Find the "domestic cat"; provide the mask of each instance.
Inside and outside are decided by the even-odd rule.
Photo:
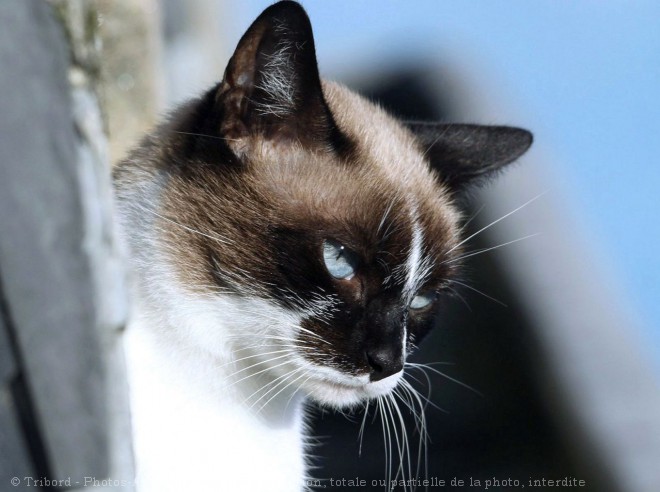
[[[398,122],[376,106],[341,85],[319,79],[311,24],[302,6],[286,0],[265,9],[240,40],[219,85],[174,111],[114,172],[119,223],[130,248],[137,284],[136,317],[125,335],[139,491],[297,491],[306,489],[305,400],[338,409],[383,401],[401,382],[406,357],[432,327],[440,303],[459,272],[463,247],[458,199],[468,186],[482,180],[523,154],[531,144],[531,133],[517,128],[454,124]]]

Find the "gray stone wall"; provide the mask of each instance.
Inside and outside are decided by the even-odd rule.
[[[110,183],[105,132],[97,89],[99,70],[99,44],[95,3],[78,0],[3,0],[0,4],[0,86],[0,354],[0,490],[35,490],[33,479],[65,480],[67,489],[83,488],[89,478],[125,480],[121,490],[129,490],[132,477],[128,409],[119,338],[128,313],[120,255],[112,232]]]

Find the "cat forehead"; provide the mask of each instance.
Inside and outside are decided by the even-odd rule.
[[[355,145],[355,159],[363,165],[372,165],[388,176],[401,186],[412,186],[417,194],[421,185],[422,189],[438,191],[438,185],[432,175],[421,149],[412,134],[395,119],[375,104],[338,83],[323,80],[324,96],[339,127]]]
[[[377,106],[337,83],[323,81],[324,94],[339,128],[354,145],[347,163],[333,151],[318,152],[293,143],[287,145],[262,139],[255,139],[249,152],[252,178],[265,195],[278,199],[277,208],[294,208],[299,215],[306,209],[315,215],[324,214],[330,217],[362,219],[373,222],[375,215],[383,214],[386,208],[393,214],[400,214],[409,219],[414,215],[421,215],[445,227],[459,219],[449,194],[431,171],[418,144],[409,132],[390,116]]]

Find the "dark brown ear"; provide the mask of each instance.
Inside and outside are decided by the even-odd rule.
[[[306,144],[335,144],[334,139],[339,138],[332,116],[323,97],[316,59],[313,35],[309,19],[303,8],[297,2],[281,1],[267,8],[254,22],[241,39],[227,67],[216,97],[223,115],[221,131],[227,138],[240,138],[257,134],[269,139],[288,139],[300,141]]]
[[[409,122],[405,124],[417,137],[425,154],[443,182],[455,191],[461,191],[468,185],[480,182],[519,157],[532,145],[533,137],[531,133],[524,129],[502,126],[490,126],[459,124],[445,124],[418,122]]]

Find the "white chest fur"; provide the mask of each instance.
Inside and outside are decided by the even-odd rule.
[[[288,393],[269,403],[267,412],[256,412],[245,400],[245,390],[252,391],[245,381],[246,388],[238,388],[242,381],[228,388],[223,374],[236,370],[232,363],[227,366],[201,351],[163,340],[162,333],[157,336],[143,320],[130,326],[126,336],[126,350],[130,384],[136,466],[139,492],[255,491],[288,492],[303,490],[304,473],[303,422],[303,404],[301,398]]]

